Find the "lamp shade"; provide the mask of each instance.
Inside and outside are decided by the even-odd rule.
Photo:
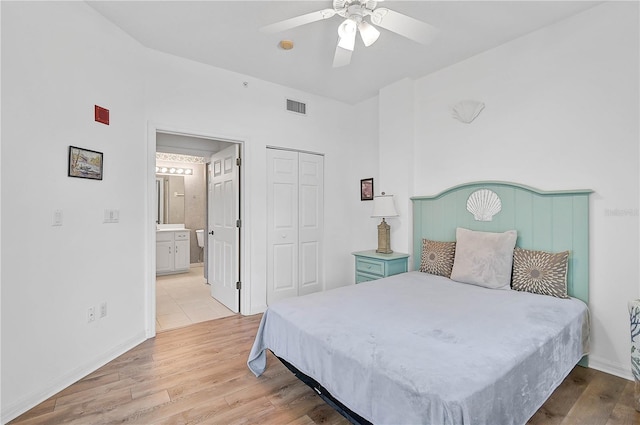
[[[393,199],[393,195],[383,195],[379,196],[374,196],[374,204],[372,217],[395,217],[399,215],[396,211]]]
[[[370,46],[377,41],[378,37],[379,37],[380,33],[375,27],[369,24],[365,21],[361,21],[358,25],[358,27],[362,40],[366,47]]]
[[[342,48],[350,51],[354,51],[355,42],[357,27],[356,23],[351,19],[346,19],[338,28],[339,39],[338,46]]]

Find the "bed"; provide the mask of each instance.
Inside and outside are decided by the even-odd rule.
[[[248,360],[249,367],[257,377],[266,369],[266,350],[270,350],[298,376],[354,423],[398,424],[525,424],[579,361],[585,364],[588,351],[588,190],[553,192],[544,192],[517,184],[500,182],[477,182],[454,187],[434,196],[413,198],[413,261],[415,270],[427,269],[433,273],[414,271],[382,279],[281,301],[270,306],[263,317]],[[465,282],[463,263],[467,235],[515,240],[513,230],[517,231],[517,249],[511,248],[512,260],[517,252],[564,253],[565,297]],[[455,261],[449,277],[424,265],[430,242],[456,243]]]

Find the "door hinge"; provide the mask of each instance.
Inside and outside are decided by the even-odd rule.
[[[242,285],[240,281],[237,281],[236,284],[236,289],[240,290]]]
[[[242,224],[240,219],[236,220],[236,227],[240,228]]]
[[[241,166],[241,158],[239,157],[237,158],[236,159],[236,164],[237,166]]]

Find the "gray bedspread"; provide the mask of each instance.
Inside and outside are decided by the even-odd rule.
[[[410,272],[388,278],[281,301],[270,306],[263,317],[247,364],[257,377],[266,369],[266,349],[268,349],[323,385],[333,396],[359,415],[376,424],[479,424],[496,425],[525,424],[588,350],[588,310],[584,303],[576,299],[563,299],[509,290],[492,290],[418,272]]]

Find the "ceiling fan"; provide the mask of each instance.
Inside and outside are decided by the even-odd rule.
[[[314,22],[331,18],[336,15],[345,18],[338,28],[338,39],[333,64],[334,68],[349,65],[355,45],[356,33],[359,33],[365,46],[371,46],[378,38],[380,33],[374,25],[381,27],[423,44],[429,44],[438,31],[435,27],[413,18],[386,8],[380,8],[376,5],[383,0],[333,0],[333,8],[320,10],[281,21],[262,27],[261,31],[267,33],[276,33]],[[367,16],[371,23],[367,22]]]

